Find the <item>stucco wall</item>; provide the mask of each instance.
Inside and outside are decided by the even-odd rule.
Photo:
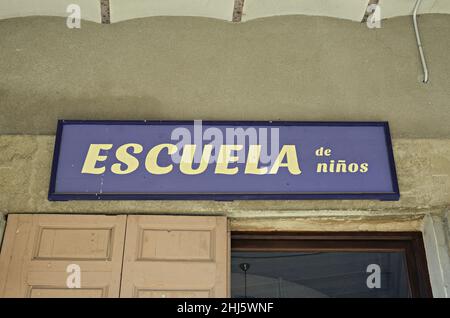
[[[419,17],[420,28],[430,73],[430,84],[420,83],[422,72],[410,16],[383,20],[381,29],[367,29],[366,24],[323,17],[289,16],[260,19],[238,24],[203,18],[160,17],[134,20],[108,25],[104,25],[83,21],[80,30],[68,29],[63,18],[47,17],[30,17],[0,21],[0,134],[55,134],[56,119],[179,119],[250,120],[381,120],[390,122],[394,138],[450,138],[450,62],[450,15],[431,14]]]

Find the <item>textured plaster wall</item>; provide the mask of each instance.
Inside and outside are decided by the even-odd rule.
[[[48,17],[29,17],[0,21],[0,134],[55,134],[56,119],[194,119],[235,120],[381,120],[390,122],[394,138],[450,138],[450,62],[450,15],[431,14],[419,18],[424,48],[430,71],[430,83],[424,86],[420,81],[422,72],[410,16],[383,20],[381,29],[367,29],[366,24],[324,17],[290,16],[260,19],[238,24],[203,18],[157,17],[104,25],[83,21],[80,30],[67,29],[64,18]]]
[[[0,139],[0,213],[46,212],[65,213],[69,212],[110,213],[121,213],[128,212],[135,213],[224,214],[234,217],[271,217],[280,217],[310,215],[312,213],[316,216],[359,216],[364,215],[380,217],[388,215],[404,215],[421,214],[431,211],[442,213],[447,210],[450,203],[450,139],[436,140],[428,139],[394,139],[394,151],[401,194],[401,200],[397,202],[363,201],[338,200],[334,201],[250,201],[219,202],[209,201],[90,201],[48,202],[47,195],[51,166],[54,138],[49,136],[10,136],[2,135]]]

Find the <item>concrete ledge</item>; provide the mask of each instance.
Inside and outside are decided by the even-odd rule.
[[[398,216],[388,217],[357,217],[353,216],[341,217],[319,217],[289,218],[231,218],[229,221],[231,231],[312,231],[329,232],[340,232],[381,231],[394,232],[421,231],[424,217],[417,215],[418,216],[402,217]]]

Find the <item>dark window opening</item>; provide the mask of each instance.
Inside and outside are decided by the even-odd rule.
[[[368,233],[255,233],[236,232],[232,234],[231,289],[232,297],[245,298],[273,297],[277,298],[294,297],[352,297],[388,298],[431,297],[431,288],[429,280],[421,232],[391,233],[380,232]]]

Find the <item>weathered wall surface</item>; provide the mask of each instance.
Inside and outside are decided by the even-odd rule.
[[[420,16],[420,28],[431,78],[428,85],[421,84],[421,68],[410,17],[382,21],[382,29],[370,30],[363,24],[321,17],[289,16],[257,20],[240,24],[200,18],[156,18],[135,20],[109,25],[101,25],[83,21],[81,30],[67,30],[64,18],[32,17],[0,21],[0,216],[11,213],[182,214],[229,215],[231,230],[362,231],[401,231],[420,230],[424,232],[436,296],[449,296],[449,274],[450,140],[450,36],[450,15],[433,15]],[[394,153],[402,198],[397,202],[361,201],[245,201],[224,202],[204,201],[93,201],[49,202],[47,197],[56,124],[56,119],[257,120],[332,120],[355,121],[378,120],[389,121],[394,139]],[[0,217],[0,236],[4,223]]]
[[[64,18],[46,17],[32,17],[0,20],[0,134],[39,134],[54,135],[57,119],[154,119],[255,120],[381,120],[390,122],[394,138],[450,138],[450,62],[450,15],[420,15],[420,29],[430,73],[430,83],[425,85],[420,82],[422,72],[410,16],[383,20],[381,29],[368,29],[365,24],[323,17],[291,16],[268,18],[237,24],[212,19],[163,17],[133,20],[109,25],[101,25],[83,21],[80,30],[67,29]]]
[[[300,216],[310,214],[313,210],[316,216],[337,216],[341,213],[347,216],[369,215],[374,216],[419,214],[432,211],[442,213],[450,206],[450,139],[441,140],[413,139],[394,139],[394,152],[402,200],[394,202],[340,200],[326,201],[243,201],[225,202],[203,201],[92,201],[48,202],[47,198],[54,142],[54,137],[46,136],[0,136],[0,213],[42,212],[69,213],[164,213],[187,214],[224,214],[234,217],[267,217]]]

